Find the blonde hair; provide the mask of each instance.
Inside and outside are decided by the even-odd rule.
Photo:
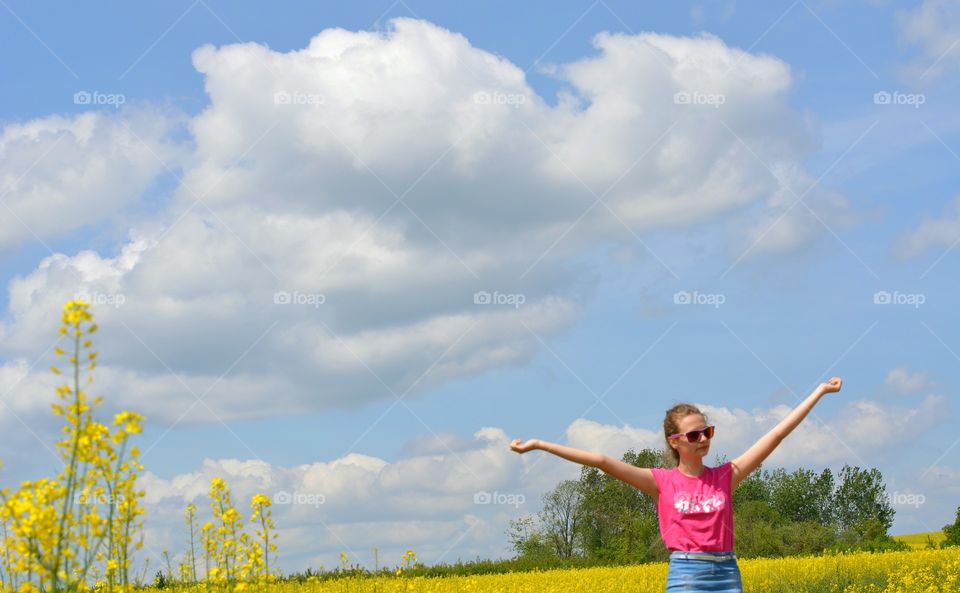
[[[685,417],[692,414],[698,414],[704,417],[705,422],[707,418],[700,409],[693,405],[688,403],[680,403],[675,405],[666,412],[663,424],[666,449],[664,453],[664,458],[665,464],[669,467],[674,467],[679,465],[679,452],[669,445],[669,437],[680,432],[679,423]]]

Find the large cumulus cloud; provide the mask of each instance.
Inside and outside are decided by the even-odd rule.
[[[552,104],[532,91],[521,69],[452,32],[424,21],[398,18],[387,32],[321,31],[304,49],[282,53],[255,43],[199,48],[192,59],[203,76],[211,104],[189,122],[192,152],[182,158],[151,147],[151,134],[131,132],[109,149],[148,163],[120,169],[183,173],[163,210],[139,218],[115,253],[54,254],[10,284],[9,310],[0,330],[6,375],[18,378],[10,410],[25,413],[49,386],[37,373],[16,375],[50,345],[50,313],[73,294],[94,295],[103,324],[101,385],[115,404],[138,407],[160,422],[204,421],[358,407],[500,366],[522,364],[536,353],[540,336],[546,340],[570,327],[590,289],[591,271],[572,257],[609,242],[631,242],[648,230],[725,220],[732,228],[766,226],[770,209],[785,211],[783,183],[807,179],[800,164],[809,146],[803,120],[787,107],[791,70],[780,60],[731,48],[716,37],[602,34],[595,37],[596,55],[556,67],[567,87]],[[734,254],[750,244],[762,251],[765,244],[749,234],[727,246]],[[782,225],[791,247],[803,239],[794,217]],[[490,305],[474,302],[479,291],[493,294]],[[785,240],[770,232],[770,249],[781,248]]]

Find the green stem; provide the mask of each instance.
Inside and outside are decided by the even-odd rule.
[[[67,516],[72,516],[72,500],[75,487],[75,475],[77,467],[77,456],[82,428],[80,406],[79,373],[79,338],[78,331],[74,331],[74,391],[76,411],[75,436],[69,466],[69,472],[67,480],[66,494],[58,532],[58,539],[56,545],[56,551],[53,561],[53,591],[59,591],[60,580],[59,575],[60,563],[62,556],[65,539],[64,535]],[[68,563],[64,560],[64,567],[65,577],[69,580]],[[75,330],[79,330],[79,322],[77,322]],[[69,419],[69,408],[67,412]]]

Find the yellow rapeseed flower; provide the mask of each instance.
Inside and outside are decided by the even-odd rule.
[[[107,426],[96,419],[94,413],[103,400],[99,395],[91,401],[80,387],[80,342],[74,339],[69,355],[59,344],[54,349],[56,356],[65,356],[74,369],[73,383],[56,386],[56,393],[61,402],[50,405],[54,414],[63,418],[62,437],[56,444],[64,464],[56,477],[22,482],[18,490],[0,489],[0,522],[5,553],[0,555],[0,593],[32,593],[40,591],[90,591],[91,584],[118,593],[131,593],[129,574],[131,554],[141,546],[143,508],[138,501],[146,493],[133,487],[143,467],[135,458],[138,452],[134,445],[127,451],[126,436],[141,432],[142,415],[125,411],[115,418],[124,444],[120,447]],[[59,336],[82,335],[87,324],[89,334],[95,330],[88,304],[76,298],[64,304]],[[88,369],[95,366],[96,353],[90,353]],[[54,365],[50,371],[59,375],[62,371]],[[83,342],[84,349],[92,346],[91,339]],[[92,376],[88,374],[85,383],[92,383]]]

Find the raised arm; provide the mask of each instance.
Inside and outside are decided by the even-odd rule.
[[[613,477],[633,486],[656,499],[658,495],[658,489],[652,473],[649,468],[640,468],[599,453],[586,451],[537,439],[530,439],[523,443],[520,439],[516,439],[511,442],[510,449],[521,454],[531,450],[539,449],[576,463],[596,468]]]
[[[801,422],[813,408],[822,396],[828,393],[838,392],[842,385],[842,381],[839,377],[835,377],[826,383],[822,383],[812,391],[810,395],[779,423],[745,452],[732,461],[732,474],[731,491],[763,462],[776,448]]]

